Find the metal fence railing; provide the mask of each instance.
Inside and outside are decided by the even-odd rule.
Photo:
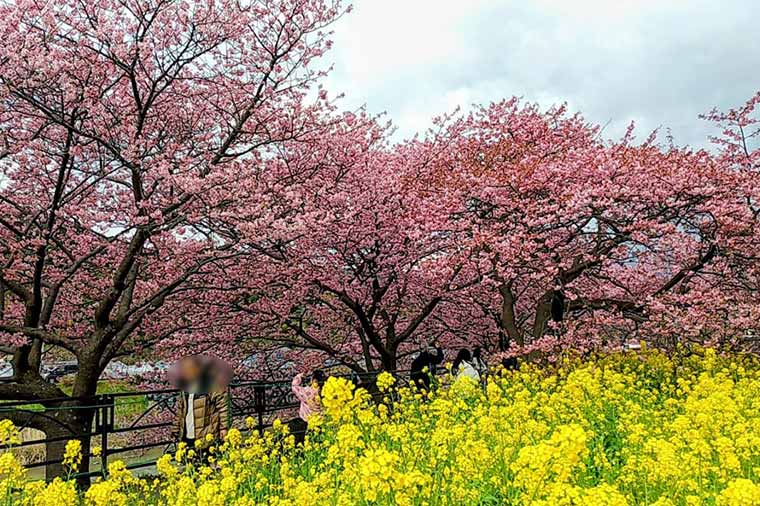
[[[39,402],[16,401],[0,403],[0,420],[7,418],[27,421],[16,425],[21,429],[35,426],[35,417],[52,417],[56,410],[91,410],[92,422],[89,432],[79,433],[70,432],[54,437],[27,437],[10,450],[19,453],[26,468],[33,469],[61,463],[60,459],[49,459],[43,447],[51,443],[77,439],[91,438],[91,446],[100,448],[99,456],[91,453],[89,468],[79,470],[77,476],[96,476],[104,474],[110,459],[117,458],[124,461],[129,469],[147,468],[153,466],[158,458],[175,443],[170,434],[175,416],[175,406],[179,392],[173,388],[97,395],[70,406],[72,399],[46,400],[44,406]],[[299,403],[292,393],[290,380],[268,382],[252,381],[232,383],[227,390],[228,406],[228,427],[235,427],[243,431],[255,430],[262,434],[277,419],[295,418]],[[351,374],[350,378],[360,385],[373,384],[377,373]],[[402,379],[408,377],[408,371],[399,371],[395,374]],[[246,423],[247,417],[254,417],[253,427]],[[25,451],[36,447],[34,453]],[[65,404],[56,406],[56,401]]]

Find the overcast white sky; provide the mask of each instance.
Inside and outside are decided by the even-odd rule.
[[[475,103],[486,103],[514,95],[545,105],[564,101],[596,123],[608,124],[606,136],[619,136],[632,119],[637,122],[640,139],[656,127],[670,128],[678,144],[704,145],[709,126],[696,117],[714,106],[729,107],[743,103],[760,85],[760,40],[757,35],[760,0],[354,0],[354,11],[335,24],[335,49],[327,55],[336,68],[328,81],[328,90],[346,93],[345,107],[366,105],[371,112],[386,112],[398,128],[398,138],[427,129],[433,116]]]

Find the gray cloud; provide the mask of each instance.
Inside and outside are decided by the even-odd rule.
[[[671,130],[678,144],[705,145],[710,126],[696,117],[714,106],[725,108],[742,104],[760,85],[760,50],[755,26],[760,16],[760,3],[753,0],[658,0],[534,0],[530,1],[508,0],[356,0],[355,11],[336,24],[335,49],[328,57],[336,67],[328,82],[329,90],[346,93],[345,106],[367,105],[372,112],[387,111],[403,137],[428,127],[431,117],[456,108],[517,95],[546,106],[563,101],[596,123],[608,123],[607,136],[619,136],[631,120],[636,121],[640,139],[659,126]]]

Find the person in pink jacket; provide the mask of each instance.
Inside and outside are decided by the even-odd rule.
[[[310,385],[303,387],[303,375],[299,374],[294,377],[291,385],[293,393],[300,403],[299,412],[299,419],[291,421],[291,432],[295,437],[297,442],[303,442],[305,435],[308,420],[310,416],[316,413],[320,413],[322,408],[320,397],[320,391],[326,380],[326,376],[324,372],[320,370],[316,370],[312,373]]]

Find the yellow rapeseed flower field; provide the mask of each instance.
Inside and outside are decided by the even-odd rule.
[[[244,438],[238,430],[231,430],[225,443],[214,449],[209,464],[194,463],[191,447],[160,458],[157,478],[135,478],[119,461],[110,465],[108,479],[97,481],[87,492],[78,492],[72,482],[59,479],[49,484],[26,481],[23,470],[8,453],[0,456],[0,504],[43,505],[197,505],[210,506],[394,505],[413,506],[475,505],[742,506],[760,505],[760,364],[752,357],[701,349],[669,357],[657,351],[563,360],[551,367],[523,366],[520,371],[494,373],[482,386],[465,379],[445,383],[431,395],[418,393],[385,374],[378,379],[382,398],[375,400],[343,379],[331,378],[323,389],[324,415],[310,419],[310,433],[303,447],[295,446],[285,426],[278,423],[262,437]],[[14,442],[13,429],[5,422],[0,423],[0,440]]]

